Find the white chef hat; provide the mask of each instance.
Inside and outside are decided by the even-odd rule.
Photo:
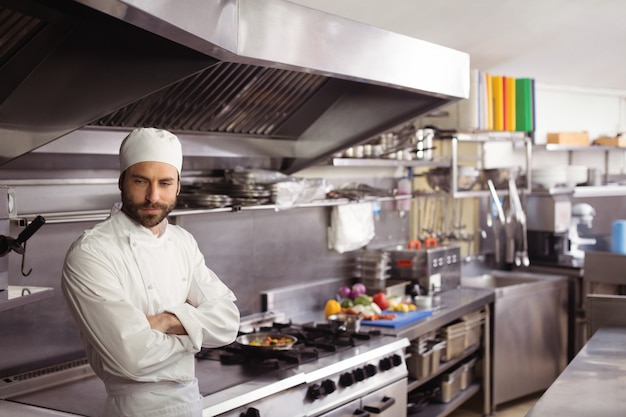
[[[181,145],[177,137],[168,131],[152,128],[139,128],[134,130],[122,141],[119,152],[120,172],[124,172],[130,166],[140,162],[146,162],[150,161],[167,163],[175,167],[180,175],[182,167],[182,150]]]

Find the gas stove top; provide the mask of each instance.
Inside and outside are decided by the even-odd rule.
[[[381,331],[376,329],[356,332],[335,330],[325,323],[311,323],[300,325],[290,323],[274,323],[270,326],[264,326],[255,331],[266,333],[290,335],[296,337],[297,341],[290,350],[264,350],[257,352],[242,349],[238,344],[234,343],[222,348],[214,349],[203,349],[195,356],[199,359],[215,359],[217,353],[220,361],[224,364],[233,364],[252,365],[264,360],[273,361],[284,362],[285,366],[290,363],[298,364],[303,361],[316,359],[320,356],[332,354],[336,352],[354,347],[371,339],[381,336]],[[240,332],[239,335],[249,334],[254,332]]]
[[[357,332],[334,331],[327,324],[313,324],[274,323],[270,326],[261,327],[253,331],[288,334],[296,337],[299,341],[286,351],[265,351],[252,353],[235,343],[219,349],[202,349],[197,355],[196,369],[201,392],[204,397],[204,406],[209,415],[219,415],[258,402],[267,402],[270,397],[282,396],[281,403],[291,395],[300,400],[319,394],[321,386],[332,386],[339,390],[346,389],[348,383],[355,393],[368,386],[385,384],[384,378],[396,379],[407,375],[402,349],[409,345],[408,340],[385,335],[376,329]],[[304,404],[298,402],[297,407],[323,407],[324,399],[313,401],[309,398]]]
[[[204,415],[224,417],[239,417],[247,414],[251,410],[261,410],[261,417],[293,417],[293,410],[302,410],[300,415],[317,415],[348,400],[352,401],[368,392],[406,379],[407,370],[402,351],[410,343],[407,339],[381,334],[378,330],[355,333],[334,332],[324,324],[305,324],[279,323],[266,327],[259,327],[249,331],[268,331],[294,335],[299,339],[291,350],[263,355],[248,355],[236,344],[216,349],[202,349],[196,356],[196,374],[203,399]],[[52,376],[56,381],[54,386],[13,395],[10,400],[23,405],[67,412],[84,416],[97,416],[106,395],[103,384],[89,369],[88,364],[68,370],[67,381],[60,381],[67,377],[58,373]]]
[[[288,335],[296,337],[297,341],[289,350],[275,350],[263,349],[253,350],[245,349],[236,342],[224,347],[211,349],[204,348],[196,354],[197,362],[197,367],[209,366],[215,368],[214,364],[206,364],[205,361],[219,362],[221,372],[229,375],[224,378],[215,379],[209,384],[201,384],[200,388],[202,393],[206,395],[261,377],[271,377],[273,373],[278,377],[284,377],[285,372],[311,362],[315,367],[321,358],[335,355],[340,352],[349,351],[356,347],[383,337],[378,329],[355,332],[350,332],[333,330],[327,323],[310,323],[297,325],[290,322],[286,323],[277,322],[267,326],[263,326],[250,332],[240,332],[240,335],[255,332],[263,332]]]

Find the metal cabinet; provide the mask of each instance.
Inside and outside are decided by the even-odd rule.
[[[409,404],[420,390],[427,390],[431,385],[435,385],[441,377],[474,358],[479,359],[476,365],[476,374],[480,376],[448,402],[432,401],[425,405],[416,416],[425,417],[436,417],[448,415],[478,393],[482,393],[481,403],[483,408],[483,415],[491,415],[491,348],[492,312],[494,297],[494,291],[487,289],[462,287],[438,293],[438,302],[440,307],[435,310],[433,315],[414,324],[383,331],[398,337],[405,337],[412,341],[458,321],[465,316],[478,312],[484,312],[480,342],[451,359],[441,363],[437,370],[424,378],[418,379],[409,376],[407,388],[407,395]],[[411,353],[407,349],[407,356]]]

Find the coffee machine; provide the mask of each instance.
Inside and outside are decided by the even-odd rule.
[[[560,193],[534,193],[527,196],[527,222],[528,254],[532,264],[563,265],[563,266],[572,265],[573,258],[569,251],[569,235],[572,216],[571,191],[564,191]]]

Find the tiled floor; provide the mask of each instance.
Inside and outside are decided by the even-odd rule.
[[[493,416],[500,417],[524,417],[530,410],[536,402],[541,396],[542,393],[538,393],[524,398],[506,403],[498,406]],[[462,406],[450,414],[449,417],[483,417],[481,406],[470,401],[467,404]]]

